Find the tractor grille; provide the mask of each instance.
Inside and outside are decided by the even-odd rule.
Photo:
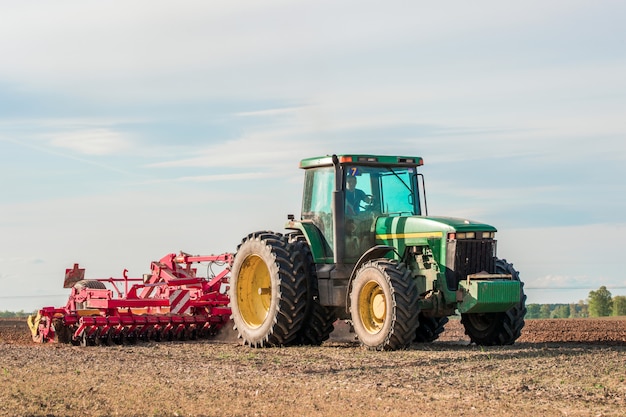
[[[447,245],[446,274],[447,285],[450,290],[456,290],[460,281],[465,279],[468,275],[482,272],[495,273],[496,240],[490,239],[459,239],[461,240],[449,241]]]

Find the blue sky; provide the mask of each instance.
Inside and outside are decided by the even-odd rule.
[[[258,229],[282,230],[287,214],[300,211],[302,173],[297,167],[301,158],[336,153],[412,154],[424,157],[430,214],[465,217],[493,224],[498,228],[499,256],[513,262],[526,283],[529,302],[576,302],[603,284],[615,295],[626,294],[626,276],[623,265],[626,200],[626,27],[626,4],[621,1],[430,2],[422,1],[267,1],[212,2],[116,1],[2,2],[0,17],[0,283],[0,310],[28,310],[65,303],[68,291],[61,289],[64,269],[79,261],[91,278],[117,276],[127,267],[134,277],[148,271],[150,262],[174,251],[204,254],[234,251],[243,235]]]

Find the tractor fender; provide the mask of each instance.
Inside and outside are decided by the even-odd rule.
[[[309,245],[315,263],[324,263],[326,259],[332,256],[332,250],[319,227],[310,220],[297,221],[290,219],[284,228],[295,231],[295,233],[304,235]]]
[[[386,245],[375,245],[363,253],[354,266],[350,275],[346,293],[346,311],[350,311],[350,295],[353,281],[354,281],[357,272],[363,264],[373,259],[377,259],[382,258],[390,252],[393,251],[399,255],[394,247]]]

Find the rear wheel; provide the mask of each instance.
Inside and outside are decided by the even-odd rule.
[[[271,232],[256,232],[243,239],[239,246],[233,262],[229,294],[231,302],[232,318],[240,337],[247,344],[254,347],[271,346],[283,346],[291,344],[295,341],[303,321],[306,307],[306,278],[303,272],[295,270],[288,250],[287,238]]]
[[[359,269],[353,282],[350,294],[350,309],[353,328],[358,338],[363,345],[372,350],[393,350],[407,348],[414,338],[418,322],[418,296],[417,289],[405,265],[396,261],[387,259],[379,259],[366,263]]]
[[[335,315],[333,310],[322,306],[319,299],[319,291],[316,271],[315,266],[309,245],[303,235],[296,234],[289,236],[291,250],[288,250],[291,254],[294,269],[299,270],[305,275],[307,284],[307,306],[302,326],[298,334],[296,341],[297,344],[318,346],[328,339],[334,328]]]
[[[525,324],[524,319],[526,312],[526,307],[525,305],[526,297],[523,290],[523,283],[521,283],[520,296],[520,303],[505,312],[487,313],[469,313],[461,315],[461,322],[464,326],[465,332],[470,338],[472,342],[478,345],[509,345],[514,343],[521,335],[521,331]],[[514,280],[520,281],[519,272],[514,269],[512,264],[508,263],[504,260],[496,259],[496,273],[501,274],[511,274]]]

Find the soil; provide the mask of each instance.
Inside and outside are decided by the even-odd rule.
[[[32,343],[25,320],[0,320],[0,416],[289,416],[300,415],[323,416],[418,415],[491,416],[624,416],[626,408],[626,317],[609,320],[585,319],[527,320],[522,336],[515,345],[502,347],[482,347],[469,344],[459,320],[451,320],[439,340],[429,344],[417,344],[405,351],[373,352],[362,349],[344,323],[338,323],[331,339],[320,347],[301,347],[257,349],[242,346],[230,331],[223,331],[218,339],[209,341],[145,343],[130,346],[92,347]]]

